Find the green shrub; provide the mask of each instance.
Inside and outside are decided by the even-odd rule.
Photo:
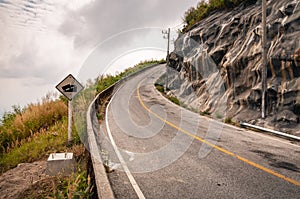
[[[225,118],[224,122],[228,124],[237,125],[236,122],[233,121],[231,117],[227,118]]]
[[[164,59],[162,59],[158,61],[158,64],[165,64],[166,62],[166,60]]]
[[[205,110],[206,111],[200,112],[200,115],[204,116],[207,115],[211,115],[211,113],[209,111]]]
[[[213,12],[217,11],[221,11],[227,9],[231,9],[241,4],[242,3],[246,3],[244,4],[249,5],[254,3],[258,0],[209,0],[207,4],[207,1],[201,0],[197,5],[196,7],[192,7],[187,10],[184,15],[183,20],[185,24],[185,28],[181,31],[184,32],[188,30],[194,25],[201,20],[212,14]]]
[[[223,115],[222,114],[217,112],[215,116],[217,119],[222,119],[223,117]]]
[[[174,103],[178,105],[180,105],[180,101],[175,97],[171,96],[172,97],[168,97],[169,100]]]
[[[164,87],[162,85],[156,84],[155,85],[156,88],[159,92],[164,93]]]

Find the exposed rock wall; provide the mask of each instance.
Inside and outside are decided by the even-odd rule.
[[[249,6],[242,5],[231,11],[216,12],[198,23],[194,28],[179,36],[175,43],[175,50],[170,56],[170,66],[179,72],[169,72],[169,87],[178,97],[188,105],[200,111],[210,112],[221,117],[233,118],[237,121],[250,121],[254,124],[260,118],[261,102],[261,0],[254,4]],[[299,0],[268,0],[267,5],[267,19],[268,79],[267,106],[268,118],[264,123],[280,129],[286,127],[299,128],[300,106],[300,5]]]

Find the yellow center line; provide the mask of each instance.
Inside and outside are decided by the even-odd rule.
[[[219,146],[217,146],[207,141],[202,138],[195,135],[177,126],[173,123],[163,118],[154,112],[149,109],[144,103],[140,95],[140,88],[141,82],[140,82],[137,87],[137,94],[139,101],[143,108],[156,117],[165,123],[177,130],[187,135],[196,139],[201,142],[214,148],[226,154],[236,158],[252,166],[268,173],[279,178],[289,182],[297,186],[300,186],[300,182],[297,181],[287,177],[272,170],[258,164],[252,161],[238,155],[223,148]]]

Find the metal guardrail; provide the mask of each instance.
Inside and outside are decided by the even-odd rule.
[[[125,77],[112,85],[97,95],[89,106],[86,117],[87,117],[87,137],[89,149],[92,165],[94,178],[97,190],[98,198],[103,199],[113,199],[114,195],[107,176],[106,173],[105,167],[104,167],[97,140],[95,135],[98,133],[98,129],[97,124],[98,124],[98,120],[96,116],[96,111],[98,110],[108,97],[112,96],[115,90],[125,82],[146,70],[155,67],[161,64],[155,64],[144,68],[130,75]]]
[[[293,139],[300,141],[300,137],[295,136],[290,134],[285,133],[274,130],[269,129],[262,127],[250,124],[244,122],[240,122],[241,127],[248,127],[256,129],[267,132],[282,136]]]

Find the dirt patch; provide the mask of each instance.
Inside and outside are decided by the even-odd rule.
[[[0,176],[0,198],[6,199],[27,198],[39,198],[47,193],[52,192],[53,186],[53,177],[47,176],[45,173],[46,165],[46,161],[39,161],[32,163],[23,163],[19,164],[16,168],[10,170]]]

